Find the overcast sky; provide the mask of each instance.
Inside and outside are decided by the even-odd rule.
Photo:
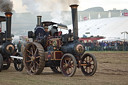
[[[104,8],[105,10],[109,10],[114,8],[119,9],[128,9],[128,0],[79,0],[80,4],[79,2],[79,10],[84,10],[88,8],[95,7],[99,6]],[[27,12],[26,8],[28,8],[24,5],[22,5],[22,0],[10,0],[13,1],[13,5],[14,3],[13,9],[18,13]]]

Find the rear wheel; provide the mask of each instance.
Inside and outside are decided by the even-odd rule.
[[[71,54],[67,53],[65,54],[64,54],[61,60],[60,66],[61,68],[61,70],[64,76],[70,77],[74,75],[76,71],[77,65],[75,57]]]
[[[41,44],[34,42],[32,43],[28,43],[25,48],[23,61],[24,63],[24,65],[26,69],[28,74],[35,75],[40,74],[43,70],[45,65],[45,61],[44,50]]]
[[[96,58],[91,54],[87,53],[83,55],[81,61],[81,70],[85,76],[90,76],[94,75],[94,74],[96,71],[97,67],[97,63]]]
[[[1,73],[3,62],[3,58],[1,54],[0,55],[0,71]]]

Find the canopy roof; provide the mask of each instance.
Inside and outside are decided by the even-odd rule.
[[[67,30],[68,29],[66,25],[59,23],[49,21],[45,21],[41,23],[43,27],[44,26],[48,26],[52,25],[56,26],[61,29],[66,29]]]
[[[6,18],[4,16],[0,16],[0,22],[6,21]]]

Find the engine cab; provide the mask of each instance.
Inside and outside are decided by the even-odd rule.
[[[53,50],[51,51],[56,50],[60,50],[60,48],[62,45],[63,44],[62,39],[62,31],[57,31],[60,29],[66,29],[67,31],[67,26],[65,25],[60,24],[53,22],[48,21],[44,21],[44,23],[43,21],[39,27],[39,25],[35,28],[34,32],[30,31],[28,32],[28,36],[29,38],[33,38],[33,41],[36,41],[42,44],[44,48],[44,49],[48,51],[49,50]]]
[[[0,45],[2,45],[5,41],[5,34],[6,33],[2,32],[2,22],[5,22],[6,21],[4,16],[0,16]]]

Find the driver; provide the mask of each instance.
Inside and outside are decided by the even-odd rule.
[[[51,28],[51,35],[53,36],[57,36],[58,32],[58,30],[56,26],[53,26],[52,30]]]
[[[44,28],[45,34],[47,37],[50,36],[48,28],[48,26],[45,26]]]

